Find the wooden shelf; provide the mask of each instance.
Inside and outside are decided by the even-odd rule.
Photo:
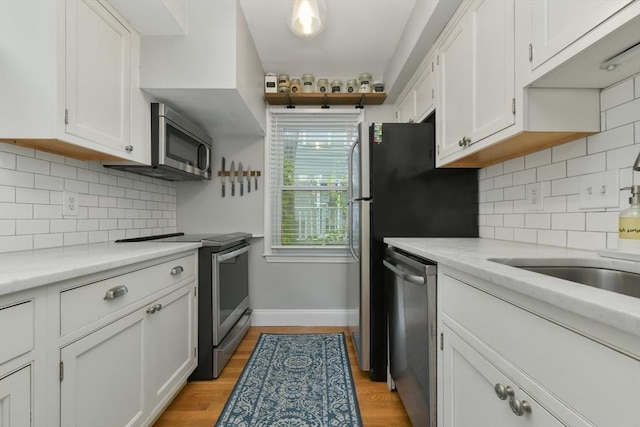
[[[379,105],[383,104],[386,98],[386,93],[303,93],[299,94],[285,93],[265,93],[265,99],[271,105],[280,105],[294,107],[297,105],[321,105],[327,107],[331,105],[353,105],[359,107],[366,105]]]

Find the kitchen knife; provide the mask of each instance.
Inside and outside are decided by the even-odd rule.
[[[248,182],[247,189],[247,193],[250,193],[251,191],[251,166],[249,165],[247,169],[247,184]]]
[[[255,179],[255,189],[257,192],[258,188],[258,173],[256,170]]]
[[[244,183],[243,168],[242,162],[239,162],[238,171],[239,180],[240,190],[240,196],[243,196],[243,187]]]
[[[225,187],[226,179],[227,179],[225,175],[225,157],[222,157],[222,171],[221,169],[222,174],[221,178],[222,186],[221,185],[222,192],[222,196],[224,199],[225,195]]]
[[[236,178],[235,173],[235,163],[233,160],[231,163],[230,171],[231,191],[231,196],[235,196],[235,182]]]

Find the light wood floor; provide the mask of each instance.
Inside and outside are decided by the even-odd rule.
[[[257,342],[260,333],[321,333],[344,332],[348,337],[348,330],[340,327],[315,327],[311,328],[293,327],[252,327],[247,334],[218,379],[210,381],[189,382],[176,397],[157,421],[153,427],[213,427],[219,416],[240,374]],[[347,338],[348,351],[363,423],[364,427],[412,427],[407,414],[396,392],[389,392],[385,383],[370,381],[367,374],[360,371],[357,365],[351,340]]]

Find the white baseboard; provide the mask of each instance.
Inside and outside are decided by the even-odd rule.
[[[332,309],[322,310],[283,310],[261,309],[253,309],[252,318],[252,326],[347,326],[347,310],[336,310]]]

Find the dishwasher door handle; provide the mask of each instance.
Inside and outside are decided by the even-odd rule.
[[[402,278],[403,280],[416,285],[425,285],[425,278],[421,276],[416,275],[412,275],[404,272],[394,265],[386,260],[383,260],[383,265],[390,270],[396,275]]]

